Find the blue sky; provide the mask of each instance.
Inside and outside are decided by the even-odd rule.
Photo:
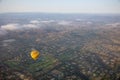
[[[0,11],[1,13],[8,12],[46,12],[53,13],[51,12],[60,13],[115,13],[120,14],[120,0],[0,0]]]

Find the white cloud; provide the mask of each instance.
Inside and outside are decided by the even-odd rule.
[[[0,31],[4,31],[2,30],[7,31],[15,31],[20,30],[18,31],[23,30],[34,28],[38,28],[38,26],[39,25],[30,23],[21,25],[16,23],[12,23],[10,24],[2,25],[0,29]]]
[[[34,24],[38,24],[41,23],[37,20],[31,20],[30,23]]]
[[[39,22],[43,23],[51,23],[56,21],[53,20],[46,20],[42,21]]]
[[[107,26],[111,26],[115,27],[120,26],[120,23],[112,23],[110,24],[106,24]]]
[[[111,28],[120,27],[120,23],[118,22],[119,23],[114,23],[106,24],[104,28]]]
[[[22,26],[26,29],[33,28],[38,28],[38,26],[34,24],[26,24]]]
[[[76,21],[83,21],[83,19],[76,19]]]
[[[53,20],[46,20],[42,21],[36,20],[31,20],[29,23],[25,24],[11,23],[4,25],[3,24],[0,28],[0,35],[4,35],[8,33],[10,31],[20,31],[32,29],[42,28],[40,27],[45,25],[43,24],[48,24],[52,22],[56,22]]]
[[[66,21],[61,21],[57,23],[60,25],[68,25],[72,22]]]
[[[20,29],[20,25],[15,23],[16,24],[9,24],[1,26],[1,29],[6,30],[8,30],[12,31]]]
[[[93,24],[93,22],[89,21],[87,22],[85,23],[87,24]]]
[[[3,42],[7,43],[17,41],[14,39],[9,39],[7,40],[3,40]]]
[[[8,31],[21,31],[29,29],[33,29],[40,28],[39,26],[41,25],[37,24],[34,24],[30,23],[21,25],[17,23],[13,23],[9,24],[3,25],[0,27],[0,35],[4,35],[8,33]],[[34,23],[36,22],[34,21],[33,21]]]

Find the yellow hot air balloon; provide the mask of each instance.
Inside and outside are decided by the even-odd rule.
[[[32,50],[30,54],[33,60],[34,60],[38,59],[40,55],[39,51],[35,50]]]

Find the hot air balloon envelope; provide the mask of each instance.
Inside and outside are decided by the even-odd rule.
[[[40,55],[39,51],[35,50],[32,50],[30,54],[33,60],[34,60],[38,59]]]

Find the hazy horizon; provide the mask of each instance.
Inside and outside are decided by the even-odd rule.
[[[85,13],[90,14],[88,13],[93,14],[120,14],[120,1],[118,0],[94,0],[90,1],[86,0],[68,0],[70,1],[66,0],[36,0],[38,1],[32,0],[18,0],[20,1],[16,0],[1,0],[0,3],[0,13],[14,13],[29,12],[50,13],[83,13],[81,14]]]

